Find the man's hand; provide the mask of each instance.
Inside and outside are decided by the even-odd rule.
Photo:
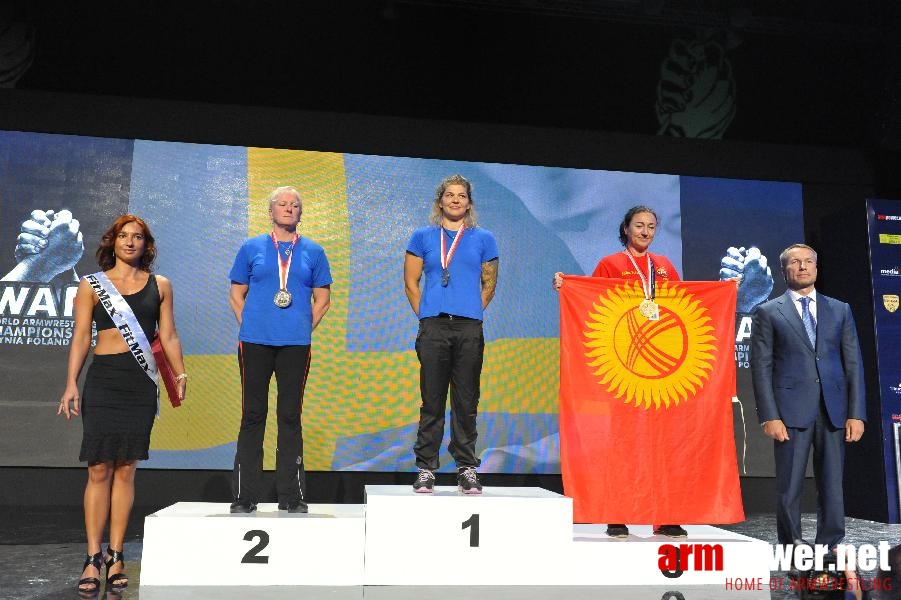
[[[788,435],[786,427],[781,419],[775,419],[763,423],[763,431],[765,435],[777,441],[782,442],[787,441],[790,439]]]
[[[750,313],[754,307],[763,302],[768,298],[774,287],[774,282],[770,268],[767,264],[767,260],[757,247],[746,248],[729,247],[721,261],[721,268],[719,272],[719,280],[733,280],[740,277],[736,310],[741,313]]]
[[[40,210],[33,210],[29,219],[22,222],[15,250],[15,259],[17,263],[30,255],[39,253],[47,246],[49,233],[53,218],[54,212],[53,210],[44,211]]]
[[[30,218],[22,223],[20,234],[17,239],[15,254],[18,262],[15,268],[1,279],[5,281],[24,281],[46,283],[75,266],[81,258],[84,251],[83,238],[78,220],[74,219],[70,211],[64,210],[58,212],[34,210],[31,214]],[[76,275],[72,272],[73,280]]]
[[[721,260],[721,267],[719,273],[719,280],[724,281],[742,277],[744,269],[744,261],[745,247],[740,248],[729,247],[726,252],[725,256]]]
[[[865,426],[863,421],[859,419],[847,419],[845,425],[845,442],[856,442],[860,440],[864,432]]]
[[[75,266],[81,258],[84,250],[83,237],[79,229],[80,225],[79,221],[73,218],[72,213],[67,210],[63,210],[55,215],[49,229],[47,248],[42,253],[42,257],[58,274]]]
[[[660,125],[659,134],[677,137],[712,139],[721,139],[736,113],[736,88],[730,65],[723,48],[717,42],[696,40],[688,41],[677,39],[672,44],[668,55],[661,65],[657,94],[656,111]]]

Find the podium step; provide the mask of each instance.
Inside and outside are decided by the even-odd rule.
[[[552,570],[561,578],[553,583],[567,582],[571,585],[660,586],[714,586],[723,592],[736,587],[745,587],[748,582],[761,582],[768,595],[770,579],[769,565],[773,547],[762,541],[708,525],[685,525],[688,537],[677,539],[654,535],[650,525],[629,525],[630,535],[627,539],[609,538],[604,525],[575,524],[573,528],[573,542],[567,552],[559,557]],[[662,559],[667,568],[665,573],[660,569]],[[667,557],[676,559],[666,565]],[[746,595],[753,590],[744,589]]]
[[[277,504],[261,503],[255,513],[230,515],[229,504],[180,502],[148,516],[145,520],[143,555],[141,567],[141,587],[164,586],[334,586],[342,587],[359,586],[362,596],[365,528],[363,505],[312,504],[308,514],[293,514],[277,510]]]
[[[482,494],[470,496],[458,493],[455,487],[437,486],[432,494],[417,494],[408,486],[367,485],[365,489],[366,519],[365,582],[370,585],[481,585],[527,584],[542,580],[546,554],[561,552],[572,544],[572,499],[535,487],[485,487]]]
[[[572,525],[572,499],[536,487],[485,488],[482,495],[464,496],[454,487],[438,486],[432,494],[416,494],[410,486],[365,486],[366,505],[310,505],[310,514],[288,514],[273,504],[260,504],[256,513],[231,516],[228,504],[180,502],[146,517],[141,577],[142,597],[176,597],[179,590],[203,589],[265,590],[265,597],[278,598],[282,590],[293,590],[296,598],[422,598],[473,597],[467,592],[481,589],[480,597],[532,597],[519,592],[529,590],[544,598],[585,598],[615,590],[692,590],[691,598],[726,598],[739,594],[745,600],[769,597],[771,546],[765,542],[711,526],[687,525],[688,538],[674,539],[654,535],[650,525],[629,525],[631,535],[623,540],[607,537],[604,525]],[[184,568],[184,553],[190,553],[190,568]]]

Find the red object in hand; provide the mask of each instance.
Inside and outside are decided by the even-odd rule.
[[[175,375],[163,351],[159,337],[155,336],[151,345],[151,350],[157,365],[159,379],[164,385],[172,407],[178,407],[182,404],[178,394],[178,383]]]

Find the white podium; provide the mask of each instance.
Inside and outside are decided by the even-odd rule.
[[[140,579],[141,587],[150,586],[358,586],[362,595],[365,525],[363,505],[313,504],[308,514],[293,514],[277,510],[277,504],[260,504],[256,512],[248,514],[229,514],[229,504],[180,502],[146,517]]]
[[[556,566],[556,573],[572,585],[663,586],[714,586],[725,593],[740,578],[739,586],[745,586],[745,581],[760,580],[766,589],[765,597],[769,597],[769,566],[773,546],[759,540],[708,525],[685,525],[687,538],[675,539],[654,535],[650,525],[629,525],[630,535],[627,539],[611,538],[605,534],[606,525],[575,524],[573,528],[573,542]],[[659,567],[661,548],[666,545],[678,549],[681,569],[664,573]],[[747,589],[742,597],[754,597]]]
[[[538,488],[508,487],[486,487],[481,495],[466,496],[458,493],[455,487],[436,487],[432,494],[415,494],[408,486],[365,486],[366,518],[365,580],[367,585],[458,585],[462,583],[495,585],[539,583],[546,575],[543,568],[545,552],[567,548],[572,542],[572,499]]]
[[[689,537],[677,540],[653,535],[650,525],[629,525],[631,535],[625,540],[606,537],[604,525],[572,525],[572,499],[540,488],[512,487],[486,487],[482,495],[464,496],[453,487],[437,487],[433,494],[415,494],[410,486],[365,486],[366,505],[310,505],[310,514],[288,514],[273,504],[262,504],[250,515],[230,515],[228,504],[179,503],[146,517],[140,584],[153,597],[177,598],[177,590],[245,587],[262,591],[257,597],[333,598],[458,599],[462,597],[499,598],[594,598],[612,593],[619,598],[662,598],[674,590],[691,599],[740,597],[744,600],[769,599],[771,545],[711,526],[685,526]],[[679,550],[679,569],[661,571],[661,555]],[[191,569],[184,568],[185,551],[190,554]],[[761,586],[748,590],[748,583]]]

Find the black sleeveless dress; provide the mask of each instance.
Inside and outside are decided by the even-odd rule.
[[[82,394],[82,407],[83,437],[79,460],[89,462],[147,460],[151,431],[157,409],[157,387],[141,368],[130,352],[95,356],[87,372]],[[140,292],[122,296],[134,312],[149,341],[153,339],[159,315],[160,296],[155,276],[150,274],[148,282]],[[98,330],[109,329],[115,325],[99,302],[94,309],[93,317]]]

